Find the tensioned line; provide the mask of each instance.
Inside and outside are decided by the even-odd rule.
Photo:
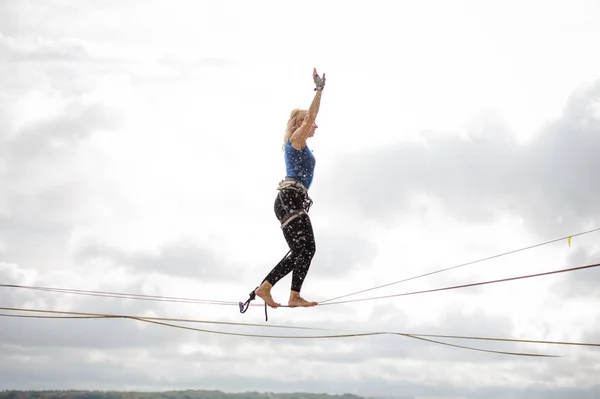
[[[273,324],[266,324],[220,321],[212,320],[196,319],[141,316],[104,313],[96,313],[22,308],[6,307],[0,307],[0,311],[18,312],[41,313],[45,315],[22,315],[1,313],[0,316],[15,317],[39,318],[122,318],[141,319],[164,322],[194,323],[248,327],[255,327],[277,329],[305,330],[310,331],[333,331],[347,333],[342,336],[350,336],[347,334],[387,334],[408,335],[424,337],[457,339],[494,341],[524,343],[579,346],[600,347],[600,343],[592,343],[565,341],[557,341],[488,337],[434,334],[393,332],[391,331],[381,331],[377,332],[361,330],[354,330],[320,327],[292,326]],[[298,338],[298,336],[280,336],[284,338]],[[276,337],[274,336],[261,336],[262,337]]]
[[[587,265],[532,274],[517,276],[500,279],[484,281],[424,290],[401,293],[382,296],[347,300],[343,301],[330,302],[318,305],[321,306],[359,302],[381,299],[403,296],[415,295],[470,287],[518,280],[569,272],[599,267],[600,263]],[[203,300],[198,300],[194,301],[185,301],[183,302],[222,305],[236,305],[234,302],[230,302]],[[49,291],[65,292],[79,294],[78,290],[52,289]],[[0,285],[13,287],[26,288],[41,289],[41,287],[33,287],[9,285]],[[117,296],[132,299],[140,299],[133,295]],[[157,297],[160,299],[142,298],[148,300],[164,300],[164,297]],[[289,307],[286,304],[279,307]],[[255,304],[250,306],[263,306]],[[111,297],[115,295],[105,295]]]
[[[589,230],[540,243],[517,249],[491,256],[464,263],[450,267],[434,271],[408,278],[362,290],[343,295],[322,301],[318,302],[321,304],[328,302],[370,291],[413,280],[424,277],[458,268],[474,264],[501,257],[546,245],[574,237],[583,235],[598,231],[600,231],[600,227]]]
[[[600,347],[600,343],[594,343],[521,339],[490,337],[462,336],[453,335],[408,333],[384,331],[357,331],[316,327],[268,325],[246,323],[188,319],[150,317],[127,315],[91,313],[84,312],[62,311],[0,307],[0,310],[12,312],[29,312],[46,314],[44,316],[32,315],[18,315],[1,313],[0,316],[15,317],[48,318],[62,318],[66,317],[75,318],[124,318],[171,327],[201,332],[244,337],[283,339],[314,339],[364,337],[368,336],[391,335],[401,336],[458,348],[493,353],[509,355],[543,357],[559,357],[561,356],[535,353],[531,353],[500,351],[485,349],[453,344],[446,342],[430,339],[437,338],[494,341],[521,343]],[[253,334],[202,329],[179,325],[173,322],[199,323],[237,326],[320,331],[334,331],[343,332],[343,334],[313,335],[281,335]]]
[[[0,287],[11,288],[29,289],[34,290],[50,292],[63,293],[79,295],[129,299],[167,302],[190,303],[198,304],[221,305],[237,305],[237,302],[227,301],[211,300],[188,298],[163,296],[136,294],[87,290],[50,287],[31,286],[12,284],[0,284]]]
[[[342,301],[332,302],[321,304],[323,306],[328,305],[357,302],[375,300],[403,296],[422,294],[470,287],[497,283],[544,276],[592,268],[599,267],[600,263],[570,268],[538,273],[527,275],[506,278],[473,283],[451,286],[439,288],[388,295],[376,297],[373,297]]]
[[[503,256],[545,245],[569,238],[591,233],[600,230],[600,228],[596,228],[588,231],[578,233],[552,240],[503,253],[420,275],[371,288],[359,291],[323,301],[319,301],[319,305],[328,305],[363,301],[427,293],[468,287],[478,285],[482,285],[527,278],[578,270],[599,266],[597,265],[591,265],[553,271],[531,275],[514,277],[499,280],[487,281],[413,292],[343,301],[335,301],[338,299],[412,280],[460,267],[465,266]],[[87,290],[35,286],[12,284],[0,284],[0,287],[9,288],[29,289],[41,291],[82,295],[117,298],[141,300],[213,305],[237,306],[240,302],[163,296]],[[252,304],[249,306],[263,306],[258,304]],[[280,307],[288,307],[284,305]]]

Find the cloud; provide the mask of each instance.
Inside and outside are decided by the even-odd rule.
[[[587,330],[583,332],[581,340],[585,342],[600,343],[600,315],[595,315],[597,316],[593,319],[593,323],[592,327]],[[596,348],[595,352],[599,351]]]
[[[140,251],[127,252],[121,249],[87,238],[74,249],[76,260],[84,263],[96,259],[108,259],[116,266],[123,266],[130,267],[138,273],[146,274],[154,272],[175,276],[196,278],[208,281],[228,280],[234,276],[236,267],[228,262],[226,256],[203,244],[189,239],[183,239],[165,244],[156,250],[144,252]]]
[[[441,201],[447,210],[466,223],[480,223],[491,222],[507,211],[521,218],[539,235],[547,237],[568,231],[575,231],[600,222],[600,214],[594,200],[600,193],[598,185],[589,183],[595,180],[595,171],[600,169],[600,160],[596,155],[600,149],[600,120],[597,115],[600,102],[600,80],[587,87],[574,92],[566,105],[560,118],[546,126],[541,133],[528,144],[520,145],[510,136],[510,129],[501,121],[490,115],[483,115],[471,125],[467,137],[432,135],[424,137],[424,143],[400,143],[341,156],[328,179],[331,185],[335,179],[336,190],[328,194],[328,199],[345,198],[341,203],[360,212],[364,216],[389,224],[411,211],[418,211],[418,195],[428,195]]]
[[[587,269],[579,270],[571,272],[558,282],[555,285],[554,291],[557,298],[570,298],[573,300],[589,300],[600,297],[600,266]],[[571,268],[590,265],[600,263],[600,251],[583,247],[573,248],[573,253],[569,255],[567,262],[566,268]]]
[[[6,248],[5,256],[9,259],[24,261],[32,256],[31,245],[34,241],[40,249],[48,250],[47,254],[60,252],[61,240],[65,240],[74,226],[86,223],[96,218],[97,212],[113,194],[113,188],[100,172],[104,161],[88,145],[91,135],[95,132],[115,129],[120,122],[119,117],[110,109],[98,104],[79,104],[66,105],[62,115],[32,122],[26,126],[18,128],[18,134],[4,141],[0,147],[0,183],[4,189],[0,194],[0,228]],[[54,257],[54,263],[60,263],[65,257]]]
[[[91,61],[91,58],[82,43],[71,40],[51,40],[40,38],[34,41],[22,42],[0,33],[0,53],[4,58],[13,63],[27,62],[42,63],[40,62],[61,63]]]
[[[360,268],[371,261],[377,252],[376,245],[365,238],[347,233],[332,233],[331,231],[323,229],[315,232],[315,238],[317,247],[317,251],[311,267],[318,271],[319,276],[328,277],[338,277],[344,275],[348,275],[353,269]],[[324,250],[320,251],[321,246]]]
[[[179,55],[171,54],[166,54],[160,57],[157,61],[158,64],[172,67],[185,68],[194,66],[195,67],[201,67],[205,66],[212,67],[227,67],[235,64],[235,62],[231,59],[223,57],[198,57],[190,62],[189,60],[187,61]]]

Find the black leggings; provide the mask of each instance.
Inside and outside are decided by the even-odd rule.
[[[290,216],[290,212],[299,214],[282,228],[283,233],[289,247],[290,251],[270,272],[263,281],[267,281],[273,285],[288,274],[293,271],[291,287],[293,291],[300,292],[301,288],[309,269],[313,257],[316,251],[315,239],[311,222],[307,213],[303,212],[304,208],[304,201],[305,197],[302,191],[289,188],[281,190],[275,201],[274,206],[275,214],[280,223],[286,218]]]

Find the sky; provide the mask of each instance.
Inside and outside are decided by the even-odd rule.
[[[254,324],[258,326],[179,322],[173,324],[221,332],[283,336],[287,338],[248,337],[187,330],[130,319],[50,319],[11,317],[33,313],[2,310],[0,334],[0,389],[85,389],[116,390],[219,389],[224,391],[307,392],[430,399],[521,398],[600,398],[598,348],[451,339],[439,340],[480,349],[560,355],[556,358],[518,356],[469,350],[393,335],[334,338],[290,338],[353,331],[410,333],[600,343],[600,270],[592,269],[471,288],[294,309],[272,309],[266,323],[260,299],[243,315],[237,308],[288,250],[273,210],[277,184],[286,174],[281,146],[287,118],[293,107],[307,108],[313,97],[312,67],[328,76],[314,137],[308,143],[318,162],[310,191],[317,250],[301,295],[318,302],[600,227],[596,173],[600,166],[600,53],[595,49],[600,38],[600,1],[307,1],[300,3],[276,1],[54,1],[0,0],[0,284],[100,291],[233,302],[233,306],[109,298],[0,286],[0,307]],[[532,274],[596,263],[600,260],[599,231],[537,247],[345,298],[362,299]],[[276,300],[286,303],[291,279],[289,275],[272,289]],[[332,331],[296,330],[272,326],[322,328]]]

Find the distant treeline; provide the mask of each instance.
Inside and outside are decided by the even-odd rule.
[[[130,392],[108,391],[85,391],[63,390],[50,390],[46,391],[0,391],[0,399],[365,399],[359,396],[348,394],[338,395],[300,393],[260,393],[256,392],[234,393],[227,393],[219,391],[186,390],[180,391],[150,392]]]

